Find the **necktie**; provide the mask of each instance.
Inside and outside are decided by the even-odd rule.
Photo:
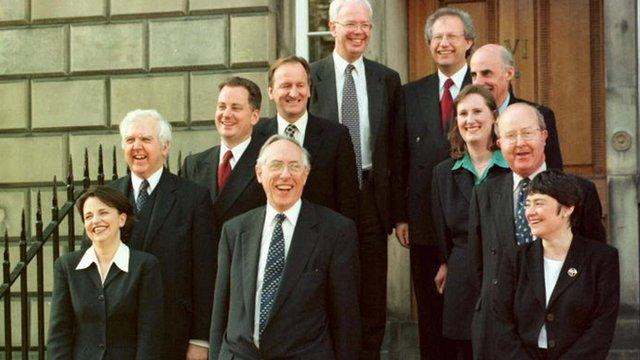
[[[362,171],[362,162],[360,138],[359,116],[357,94],[352,72],[355,68],[353,64],[348,64],[345,70],[344,77],[344,84],[342,98],[341,114],[342,116],[342,123],[348,128],[354,148],[359,183],[362,183],[361,175]]]
[[[294,124],[290,124],[288,125],[287,125],[284,131],[284,134],[288,137],[292,139],[295,139],[295,134],[297,130],[297,128]]]
[[[218,191],[222,191],[231,173],[232,169],[231,170],[230,160],[233,156],[231,150],[227,150],[227,151],[224,155],[223,160],[218,169],[217,179]]]
[[[451,94],[450,89],[454,84],[453,80],[449,78],[444,82],[444,88],[442,97],[440,102],[441,112],[441,118],[442,128],[445,133],[448,129],[448,124],[450,120],[453,115],[453,99]]]
[[[149,199],[149,195],[147,191],[149,184],[147,180],[145,178],[141,184],[136,202],[136,208],[137,212],[140,212],[143,208],[145,204],[148,200]]]
[[[275,218],[275,224],[268,252],[263,282],[261,291],[259,325],[259,333],[262,334],[266,325],[272,307],[276,297],[284,268],[285,262],[285,246],[284,237],[282,229],[282,223],[286,217],[284,214],[277,214]]]
[[[530,180],[527,178],[523,178],[519,184],[519,189],[516,210],[515,226],[516,236],[516,241],[518,245],[523,245],[533,241],[532,234],[525,215],[525,204],[528,187]]]

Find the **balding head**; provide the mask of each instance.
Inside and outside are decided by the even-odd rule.
[[[508,49],[500,45],[494,44],[487,44],[476,50],[472,56],[470,62],[470,67],[473,83],[484,86],[492,92],[498,106],[500,107],[506,99],[509,89],[509,84],[515,73],[513,57]]]

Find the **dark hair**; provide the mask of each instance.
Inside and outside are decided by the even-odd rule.
[[[268,73],[268,83],[270,87],[273,86],[273,76],[278,67],[284,64],[291,63],[297,63],[301,65],[304,69],[306,73],[307,77],[308,85],[311,86],[311,77],[310,66],[306,59],[296,56],[292,55],[292,56],[283,57],[276,60],[270,67]]]
[[[497,106],[494,98],[491,92],[482,86],[470,84],[464,87],[453,102],[453,117],[449,131],[448,136],[451,146],[450,156],[455,159],[461,159],[467,150],[466,148],[466,144],[461,135],[458,127],[455,121],[457,117],[457,107],[460,102],[468,96],[474,94],[480,95],[484,100],[486,105],[494,115],[497,110]],[[492,128],[491,135],[491,140],[489,150],[494,150],[498,149],[496,142],[497,137]]]
[[[570,217],[570,223],[572,227],[576,225],[578,210],[581,202],[582,192],[575,177],[566,174],[560,170],[555,169],[551,169],[542,172],[534,177],[529,186],[528,195],[535,194],[540,194],[550,196],[560,204],[567,207],[575,207],[573,212]]]
[[[225,86],[232,87],[242,87],[246,89],[249,94],[248,101],[253,110],[259,110],[261,106],[262,97],[260,89],[258,85],[252,81],[248,79],[234,76],[226,79],[218,85],[218,91],[222,90]]]
[[[127,217],[125,223],[120,232],[121,240],[126,243],[130,238],[134,224],[134,217],[133,208],[128,198],[119,191],[113,188],[105,186],[96,186],[89,189],[79,197],[76,203],[76,206],[83,222],[84,222],[84,217],[83,208],[86,201],[90,198],[95,197],[105,204],[116,209],[119,214],[126,214]]]

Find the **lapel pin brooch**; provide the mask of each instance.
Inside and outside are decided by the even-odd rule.
[[[578,271],[574,268],[570,268],[567,272],[570,277],[575,277],[577,275]]]

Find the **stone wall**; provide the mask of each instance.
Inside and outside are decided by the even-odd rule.
[[[126,173],[116,127],[127,112],[137,108],[156,108],[175,126],[169,165],[176,172],[178,155],[200,151],[219,142],[213,123],[218,83],[232,74],[248,77],[260,85],[264,95],[263,116],[273,115],[273,110],[266,94],[268,64],[276,58],[277,33],[276,28],[277,8],[274,0],[0,0],[0,231],[7,229],[12,239],[10,253],[13,267],[18,256],[17,240],[20,230],[20,212],[25,208],[28,224],[28,235],[34,235],[35,201],[38,190],[42,190],[45,225],[50,219],[51,186],[54,174],[60,181],[65,179],[70,153],[76,180],[82,176],[82,159],[85,149],[89,150],[91,179],[96,179],[98,145],[104,146],[106,178],[110,179],[112,166],[111,151],[116,146],[119,175]],[[13,345],[19,344],[19,298],[13,300]],[[29,268],[30,290],[35,290],[35,269]],[[48,254],[44,272],[50,273],[52,265]],[[32,304],[31,323],[35,325],[35,300]],[[51,279],[45,281],[45,291],[51,291]],[[0,326],[0,347],[4,341],[3,326]],[[64,201],[64,191],[58,193]],[[75,225],[80,232],[80,221]],[[0,322],[4,315],[0,309]]]

